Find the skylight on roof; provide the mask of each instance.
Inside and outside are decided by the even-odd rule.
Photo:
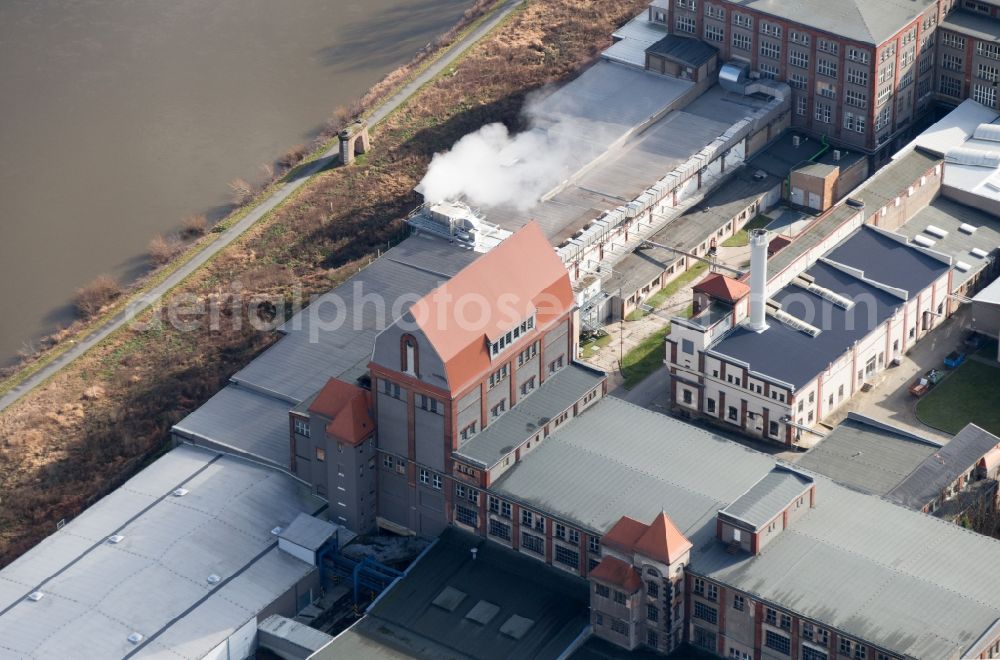
[[[945,158],[946,162],[961,165],[975,166],[993,168],[1000,167],[1000,150],[985,150],[968,147],[957,147],[947,152]]]
[[[1000,142],[1000,125],[985,123],[981,123],[975,130],[973,136],[974,139],[996,142]]]

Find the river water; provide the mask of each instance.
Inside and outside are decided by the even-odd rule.
[[[76,288],[107,272],[126,282],[147,268],[145,250],[152,235],[177,229],[183,217],[196,212],[218,218],[229,199],[228,183],[235,178],[260,179],[260,167],[296,144],[307,142],[336,106],[348,103],[454,23],[472,0],[1,0],[0,5],[0,301],[0,365],[12,358],[26,343],[72,320],[71,298]]]

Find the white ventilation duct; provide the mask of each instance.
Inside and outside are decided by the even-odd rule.
[[[751,249],[750,298],[750,308],[749,325],[750,329],[756,332],[761,332],[767,329],[766,316],[767,288],[767,268],[768,232],[763,229],[754,229],[749,231],[749,241]]]

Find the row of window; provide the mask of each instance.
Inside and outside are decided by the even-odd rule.
[[[516,341],[519,337],[535,327],[535,320],[533,315],[507,332],[501,338],[496,341],[491,343],[491,356],[497,356]]]

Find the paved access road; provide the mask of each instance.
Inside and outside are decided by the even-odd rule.
[[[309,181],[310,177],[332,164],[337,158],[340,145],[336,145],[318,159],[299,170],[243,218],[221,234],[188,262],[171,274],[161,283],[129,302],[127,308],[94,332],[0,397],[0,412],[40,385],[94,346],[122,327],[131,319],[157,302],[169,291],[181,283],[191,274]],[[368,118],[369,124],[376,125],[454,61],[471,46],[486,35],[524,0],[506,0],[508,1],[480,25],[456,43],[433,64],[397,93],[377,108]]]

